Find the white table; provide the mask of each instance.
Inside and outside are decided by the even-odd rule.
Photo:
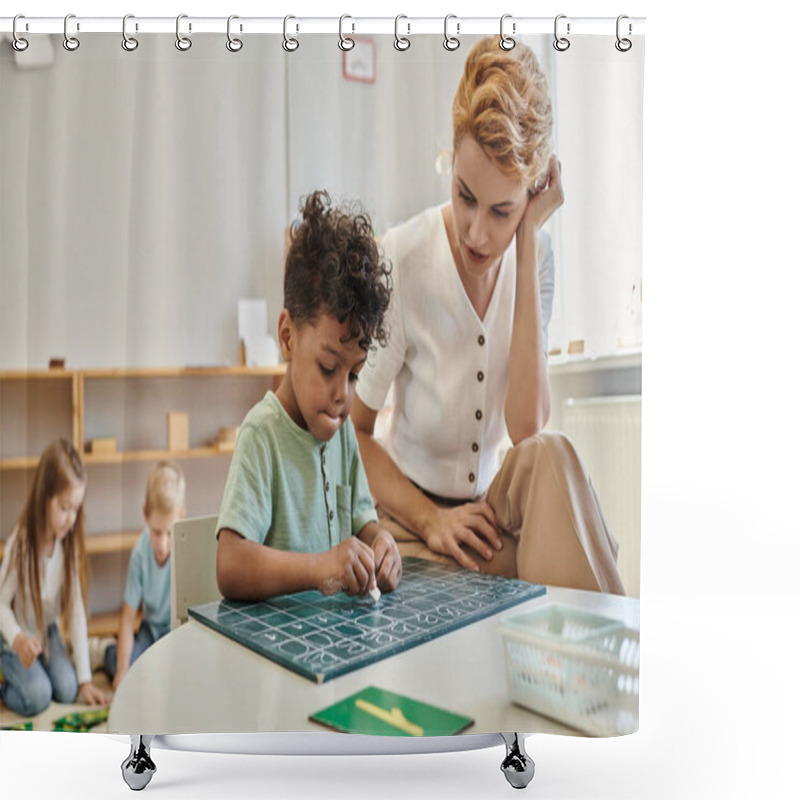
[[[503,646],[498,627],[499,619],[550,603],[563,603],[621,621],[634,630],[639,628],[639,599],[550,587],[545,595],[318,686],[192,619],[154,644],[136,661],[120,685],[110,708],[109,732],[125,734],[176,734],[327,730],[308,720],[310,715],[372,684],[474,718],[475,722],[465,733],[480,734],[506,731],[577,734],[575,730],[510,703],[507,692]]]

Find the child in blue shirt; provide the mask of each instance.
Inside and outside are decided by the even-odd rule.
[[[327,193],[317,191],[305,200],[302,223],[294,230],[286,260],[283,309],[278,320],[278,340],[287,368],[283,381],[247,414],[238,436],[218,519],[217,579],[220,591],[228,599],[255,600],[313,588],[329,595],[339,590],[362,597],[376,587],[382,592],[395,590],[402,576],[402,564],[393,536],[379,526],[349,415],[358,375],[375,340],[384,346],[387,338],[383,322],[390,298],[390,272],[372,236],[372,225],[366,214],[333,208]]]
[[[143,510],[146,526],[132,552],[129,566],[117,643],[109,646],[105,651],[104,668],[112,683],[112,687],[115,691],[131,665],[143,651],[170,630],[170,572],[171,532],[175,520],[185,517],[185,481],[180,467],[172,461],[160,461],[153,468],[148,477],[146,495]],[[139,631],[134,635],[136,617],[140,607],[144,611]]]

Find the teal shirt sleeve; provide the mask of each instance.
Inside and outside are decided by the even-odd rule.
[[[255,426],[247,424],[239,433],[223,495],[217,526],[217,538],[222,527],[231,529],[245,538],[260,544],[264,542],[272,522],[272,467],[269,450]]]
[[[377,521],[377,513],[369,489],[367,478],[364,470],[352,421],[348,418],[345,425],[345,434],[347,438],[347,444],[350,455],[349,476],[349,483],[351,487],[352,535],[357,535],[368,522]]]
[[[143,599],[144,577],[144,567],[142,555],[142,549],[138,542],[131,554],[124,596],[124,601],[127,605],[135,610],[138,610]]]

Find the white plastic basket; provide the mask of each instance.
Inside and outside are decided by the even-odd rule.
[[[505,647],[506,672],[510,699],[517,704],[593,735],[608,736],[628,734],[638,730],[639,662],[639,633],[614,620],[563,605],[553,604],[539,609],[502,620],[500,625]]]

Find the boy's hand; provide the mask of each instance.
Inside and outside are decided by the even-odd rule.
[[[108,698],[100,689],[96,687],[90,682],[86,682],[79,685],[78,701],[91,706],[102,706],[108,704]]]
[[[35,638],[27,636],[20,632],[14,639],[12,645],[12,649],[18,656],[23,666],[27,669],[31,667],[36,659],[42,652],[42,648],[40,642]]]
[[[325,595],[333,594],[340,590],[350,596],[357,595],[364,597],[373,586],[375,577],[375,554],[371,548],[355,536],[352,536],[325,553],[325,566],[322,579],[318,588]]]
[[[402,561],[394,538],[390,532],[382,528],[372,541],[372,548],[374,552],[376,580],[378,589],[382,592],[390,592],[396,589],[402,579]]]

